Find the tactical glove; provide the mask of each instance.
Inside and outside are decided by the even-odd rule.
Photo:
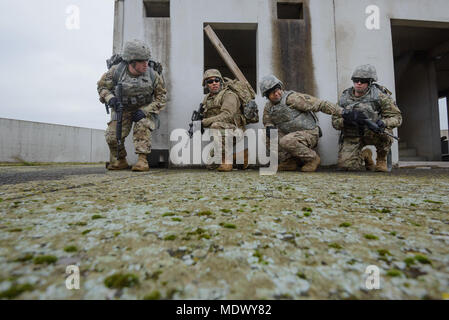
[[[115,110],[118,108],[119,102],[117,98],[115,97],[113,97],[109,100],[108,105],[111,107]]]
[[[377,120],[376,123],[382,133],[384,131],[386,127],[385,123],[381,120]]]
[[[146,116],[145,114],[142,110],[138,110],[135,112],[134,113],[132,117],[133,122],[138,122],[143,119],[147,117]]]

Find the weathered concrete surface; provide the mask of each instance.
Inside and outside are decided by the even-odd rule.
[[[86,175],[55,175],[57,180],[28,179],[26,183],[9,182],[0,186],[0,297],[8,295],[17,299],[141,299],[148,295],[154,298],[193,299],[351,299],[439,299],[447,297],[449,292],[449,205],[447,199],[449,180],[449,170],[398,170],[391,174],[320,172],[312,174],[282,173],[272,177],[260,177],[257,171],[235,172],[227,174],[198,170],[157,170],[142,174],[129,172],[104,172],[101,166],[58,166],[58,170],[73,173],[85,168]],[[107,277],[118,272],[138,276],[139,284],[125,289],[108,289],[103,282]],[[0,167],[0,180],[14,172],[30,177],[49,176],[54,167]],[[70,291],[65,288],[66,266],[78,264],[81,272],[81,289]],[[365,286],[365,268],[373,264],[380,268],[380,290],[368,291]],[[42,255],[54,255],[58,261],[48,264],[38,264],[35,258]],[[67,246],[76,246],[77,252],[66,252]],[[25,292],[14,293],[11,287]]]

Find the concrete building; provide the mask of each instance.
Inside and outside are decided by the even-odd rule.
[[[161,128],[154,136],[154,149],[158,151],[170,149],[169,134],[175,128],[187,128],[191,113],[197,107],[203,96],[201,84],[203,71],[210,67],[218,67],[227,77],[232,75],[203,32],[204,26],[208,24],[212,26],[253,87],[258,89],[257,81],[267,74],[273,73],[283,80],[289,89],[301,91],[334,102],[344,89],[351,86],[351,73],[357,65],[369,63],[376,66],[381,83],[392,91],[404,116],[404,123],[397,133],[401,139],[401,151],[396,141],[392,149],[393,164],[403,160],[441,160],[441,152],[438,99],[449,96],[449,0],[420,1],[416,0],[234,0],[115,0],[114,52],[120,52],[125,41],[135,38],[143,39],[151,45],[154,59],[161,61],[165,68],[165,77],[169,93],[168,105],[162,116]],[[337,163],[338,143],[338,132],[332,128],[330,116],[319,114],[320,124],[324,134],[318,149],[324,166]],[[258,91],[257,101],[261,113],[265,102]],[[251,127],[262,127],[261,123]],[[154,154],[161,158],[160,152]]]

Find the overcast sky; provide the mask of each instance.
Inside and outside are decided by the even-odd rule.
[[[114,0],[41,0],[37,1],[27,0],[0,0],[0,68],[1,72],[0,83],[1,100],[0,105],[0,117],[102,129],[106,128],[107,117],[104,106],[99,103],[96,87],[96,82],[106,70],[105,60],[112,54]],[[71,4],[79,8],[79,29],[68,30],[65,22],[73,22],[73,11],[66,12]]]
[[[106,70],[105,60],[112,54],[114,0],[0,0],[0,68],[1,72],[0,83],[1,102],[0,107],[0,117],[93,128],[104,129],[109,118],[106,114],[104,107],[98,100],[96,82]],[[79,8],[80,29],[70,30],[66,27],[67,21],[72,22],[73,11],[66,13],[72,4]],[[448,129],[446,105],[440,101],[441,128]]]

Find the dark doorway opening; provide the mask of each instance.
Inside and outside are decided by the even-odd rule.
[[[257,24],[225,23],[205,23],[203,26],[210,25],[217,35],[244,75],[257,93]],[[205,33],[204,34],[204,70],[211,69],[218,69],[224,77],[235,79],[235,77],[225,63]]]
[[[392,20],[392,33],[397,102],[403,116],[403,125],[398,129],[401,140],[399,144],[399,161],[441,161],[443,157],[441,138],[439,103],[439,98],[447,96],[449,91],[449,23],[428,22],[405,20]]]

